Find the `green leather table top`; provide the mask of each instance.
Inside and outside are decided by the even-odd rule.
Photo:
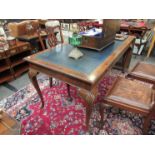
[[[78,72],[83,73],[88,75],[93,71],[111,55],[115,50],[115,49],[123,43],[123,41],[115,41],[115,42],[107,47],[101,51],[100,52],[93,50],[81,48],[79,48],[82,53],[85,55],[79,59],[76,60],[72,58],[68,57],[69,54],[74,47],[68,44],[66,45],[59,45],[56,47],[46,52],[36,55],[36,59],[37,59],[53,64],[59,65],[73,70]]]

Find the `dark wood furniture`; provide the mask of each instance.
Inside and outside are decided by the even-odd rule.
[[[53,27],[47,27],[46,29],[47,37],[47,41],[50,47],[54,47],[58,44],[63,44],[64,42],[63,34],[62,33],[61,26],[55,26]],[[58,40],[56,36],[58,35],[55,33],[60,33],[60,40]]]
[[[146,46],[148,42],[152,36],[150,27],[148,27],[146,23],[144,21],[130,20],[123,20],[121,21],[120,32],[127,32],[128,35],[132,35],[136,37],[135,42],[133,53],[134,54],[142,55],[141,54],[142,52],[146,50]]]
[[[17,37],[20,41],[22,41],[29,42],[31,46],[32,50],[37,51],[43,50],[42,47],[42,45],[39,44],[40,42],[38,35],[38,33],[36,32],[32,34],[27,34]],[[44,43],[47,36],[47,34],[45,30],[40,30],[40,35],[42,38],[42,39]],[[41,48],[39,47],[41,46]]]
[[[12,22],[8,23],[8,29],[10,33],[11,36],[16,37],[22,36],[27,34],[31,34],[35,33],[39,26],[39,24],[38,20],[23,20],[25,21],[17,22]]]
[[[38,36],[37,31],[40,27],[39,22],[38,20],[27,20],[17,23],[16,22],[10,23],[8,25],[8,30],[10,31],[10,35],[16,38],[21,41],[29,42],[31,46],[32,50],[34,50],[36,52],[40,50],[42,50],[40,46]],[[41,32],[42,32],[41,34],[43,38],[44,39],[45,39],[47,35],[46,32],[42,30]]]
[[[29,43],[25,42],[23,42],[17,41],[15,46],[10,47],[9,49],[5,51],[1,51],[0,54],[0,84],[4,82],[10,81],[11,80],[17,77],[24,72],[28,70],[28,63],[23,60],[23,58],[29,55],[31,55],[31,48]]]
[[[138,54],[139,55],[144,51],[146,51],[146,48],[149,42],[151,42],[153,36],[153,32],[151,31],[145,31],[143,35],[140,35],[142,36],[136,39],[135,40],[135,45],[134,46],[135,50],[138,50],[136,51],[138,52],[134,51],[133,50],[134,54]]]
[[[93,49],[100,51],[104,49],[106,47],[111,44],[115,41],[116,32],[119,31],[120,27],[120,20],[116,19],[105,19],[103,20],[104,24],[102,26],[102,32],[99,34],[94,36],[90,36],[84,35],[82,33],[82,37],[81,44],[79,46],[84,48],[88,48]]]
[[[154,95],[153,85],[140,82],[140,81],[135,80],[131,80],[121,77],[117,77],[113,84],[107,93],[104,99],[104,103],[111,104],[111,105],[119,108],[122,109],[143,115],[144,117],[143,133],[146,134],[147,134],[148,128],[149,128],[150,120],[154,113],[155,107],[155,100]],[[101,117],[103,120],[103,107],[101,107]]]
[[[36,31],[35,33],[31,34],[27,34],[17,37],[19,40],[30,42],[31,40],[35,40],[38,39],[38,35]],[[47,35],[46,31],[42,30],[41,29],[40,34],[43,38],[47,36]]]
[[[131,20],[127,21],[122,20],[121,22],[120,31],[127,32],[130,36],[132,34],[138,37],[143,36],[141,35],[145,35],[143,34],[148,30],[150,30],[150,28],[146,25],[147,24],[142,21],[129,21]]]
[[[129,73],[128,76],[129,77],[130,77],[146,82],[153,84],[155,87],[155,65],[149,63],[143,62],[138,62]]]
[[[40,53],[35,54],[24,59],[29,62],[29,77],[32,83],[37,91],[42,103],[41,107],[44,107],[44,100],[36,78],[38,72],[41,72],[65,82],[78,88],[79,95],[80,95],[87,101],[86,108],[86,124],[88,128],[90,116],[92,109],[93,103],[98,93],[98,89],[97,88],[99,83],[107,71],[114,66],[117,61],[123,56],[124,56],[123,70],[127,69],[129,65],[130,61],[125,61],[131,59],[131,55],[132,51],[131,47],[134,42],[134,37],[130,36],[124,41],[115,41],[115,43],[106,48],[101,52],[97,52],[92,50],[84,49],[79,49],[84,53],[83,57],[77,60],[74,60],[68,57],[68,55],[73,48],[75,48],[70,45],[63,45],[56,47],[52,49],[48,49]]]
[[[18,121],[8,115],[7,113],[3,112],[3,117],[0,121],[0,135],[20,135],[21,126],[20,123],[16,122]]]

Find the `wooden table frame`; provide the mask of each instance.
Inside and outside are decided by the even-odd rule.
[[[90,116],[92,111],[93,103],[98,93],[98,85],[101,80],[106,72],[115,65],[115,64],[123,55],[123,71],[127,69],[129,65],[131,59],[132,53],[132,48],[134,43],[134,39],[136,39],[132,36],[130,36],[121,44],[123,45],[118,46],[114,52],[89,75],[83,74],[79,72],[70,69],[63,66],[58,66],[60,65],[53,64],[46,62],[44,62],[35,58],[38,53],[28,57],[24,59],[29,62],[29,71],[28,75],[40,98],[42,103],[41,108],[45,107],[44,106],[44,100],[40,89],[36,77],[39,72],[46,74],[50,77],[53,77],[62,81],[70,85],[72,85],[78,88],[79,88],[79,95],[85,99],[88,104],[84,105],[86,108],[86,121],[87,129],[89,126],[89,122]],[[47,50],[42,51],[45,52],[49,50]]]
[[[47,37],[47,32],[44,30],[40,30],[40,36],[38,34],[38,32],[36,32],[32,34],[26,34],[18,37],[17,36],[18,40],[29,42],[31,45],[32,50],[35,50],[36,47],[34,46],[32,42],[35,41],[36,42],[40,42],[40,41],[39,37],[40,37],[43,39],[41,40],[45,40]],[[42,45],[41,46],[43,49]]]

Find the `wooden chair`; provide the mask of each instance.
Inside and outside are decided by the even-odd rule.
[[[144,29],[141,35],[137,35],[135,41],[135,43],[133,48],[133,52],[134,54],[141,55],[142,52],[146,49],[147,43],[151,40],[153,35],[152,31],[149,30],[149,31],[146,29]]]
[[[50,47],[54,47],[58,44],[63,44],[64,42],[63,35],[61,29],[61,27],[59,26],[54,26],[56,27],[52,27],[46,28],[47,36],[48,43]],[[57,35],[58,32],[60,35],[60,40],[58,40],[56,35]],[[57,30],[57,32],[54,31]]]
[[[151,53],[153,50],[155,43],[155,32],[152,33],[154,33],[151,41],[150,46],[148,50],[146,58],[150,57]],[[155,31],[155,30],[154,29],[154,31]]]
[[[52,48],[59,44],[63,44],[64,42],[63,35],[61,29],[61,27],[59,26],[54,26],[56,27],[46,28],[45,32],[46,30],[47,36],[47,42],[49,46],[48,47]],[[39,40],[41,44],[43,50],[45,50],[47,47],[44,45],[43,40],[41,36],[41,29],[38,29],[38,34]],[[55,29],[59,30],[60,34],[60,41],[58,40],[56,36],[58,34],[54,31]]]
[[[104,99],[104,103],[110,104],[113,106],[129,111],[140,114],[144,116],[143,133],[146,134],[148,134],[147,133],[150,123],[151,118],[155,112],[155,104],[154,94],[153,85],[145,83],[139,82],[141,81],[127,79],[122,77],[117,77],[113,84],[107,93]],[[101,116],[102,120],[103,118],[103,109],[102,105],[100,110]]]
[[[138,62],[128,74],[127,76],[132,78],[140,80],[146,82],[153,84],[155,87],[155,65],[145,62]]]
[[[46,29],[47,35],[47,40],[50,47],[51,48],[53,48],[60,43],[63,44],[64,42],[63,36],[62,33],[61,28],[60,26],[56,26],[54,27],[49,29],[49,28]],[[44,44],[43,40],[40,34],[41,34],[41,29],[38,29],[38,34],[39,40],[41,44],[43,50],[47,49],[46,48]],[[56,34],[54,33],[54,29],[57,29],[57,27],[60,31],[60,35],[61,41],[59,42],[56,37]],[[72,100],[70,92],[70,86],[69,84],[65,84],[67,85],[68,99],[69,101],[73,101]],[[53,78],[51,77],[49,78],[50,82],[50,87],[52,87],[53,83]]]

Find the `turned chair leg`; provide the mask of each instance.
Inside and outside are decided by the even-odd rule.
[[[151,120],[150,117],[145,117],[144,119],[143,130],[143,134],[146,135],[148,134],[150,123]]]

